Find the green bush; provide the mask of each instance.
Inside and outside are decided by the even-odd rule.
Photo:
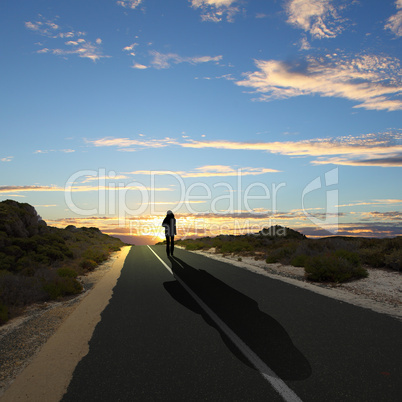
[[[0,326],[8,321],[8,308],[4,304],[0,303]]]
[[[305,268],[306,278],[313,281],[328,282],[334,282],[341,283],[349,280],[361,278],[369,276],[367,270],[345,258],[336,255],[333,253],[331,254],[321,255],[310,258],[307,262]]]
[[[286,245],[285,246],[270,250],[267,257],[266,262],[269,263],[287,262],[290,257],[292,256],[293,252],[293,248]]]
[[[108,259],[109,255],[108,252],[102,249],[94,248],[89,248],[82,254],[82,258],[92,260],[99,264]]]
[[[206,245],[202,242],[197,242],[195,243],[190,243],[185,245],[186,250],[194,251],[196,250],[200,250],[204,248],[205,246]]]
[[[291,260],[291,265],[295,266],[296,267],[305,267],[310,257],[305,254],[300,254],[296,256]]]
[[[5,270],[10,271],[14,270],[15,266],[15,257],[0,252],[0,270]]]
[[[252,245],[244,241],[232,240],[234,241],[224,242],[220,247],[220,251],[223,253],[233,253],[250,252],[252,249]]]
[[[370,266],[374,268],[380,268],[385,266],[384,255],[383,251],[378,247],[372,247],[368,248],[360,248],[359,253],[362,263]]]
[[[395,250],[394,250],[389,254],[385,256],[385,265],[389,268],[400,271],[402,270],[402,249],[397,249]]]
[[[355,252],[350,251],[343,249],[338,249],[332,254],[337,258],[347,260],[349,263],[356,267],[360,266],[360,259],[359,255]]]
[[[43,285],[43,290],[47,293],[48,297],[52,300],[68,295],[72,295],[80,293],[82,290],[82,286],[75,278],[65,277],[61,277],[56,280],[51,282],[48,282]]]
[[[42,290],[42,284],[41,280],[35,277],[27,277],[13,274],[9,272],[0,271],[0,303],[2,303],[8,307],[19,307],[43,300],[44,300],[46,296]]]
[[[76,278],[78,275],[76,271],[74,269],[66,267],[62,267],[57,270],[57,274],[61,277]]]
[[[85,270],[91,271],[95,269],[98,265],[95,261],[88,259],[84,259],[80,264],[81,268],[83,268]]]

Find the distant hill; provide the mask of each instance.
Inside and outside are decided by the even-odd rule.
[[[0,202],[0,325],[9,318],[19,313],[23,307],[31,303],[52,299],[56,299],[64,296],[81,292],[82,286],[76,277],[94,269],[99,264],[107,259],[112,251],[117,251],[125,244],[119,239],[104,234],[97,228],[80,228],[70,225],[63,229],[48,226],[32,205],[11,200]]]

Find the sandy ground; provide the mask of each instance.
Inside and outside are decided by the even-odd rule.
[[[43,306],[34,306],[21,317],[0,328],[0,334],[1,346],[4,350],[0,360],[5,360],[0,369],[1,386],[0,395],[1,401],[32,401],[36,402],[59,401],[67,388],[77,363],[89,352],[89,343],[96,325],[100,321],[102,312],[112,296],[114,287],[118,279],[126,257],[131,247],[127,246],[115,253],[109,260],[87,276],[81,278],[85,286],[86,290],[83,294],[70,300],[54,303]]]
[[[290,266],[277,263],[273,264],[268,264],[263,260],[256,260],[251,257],[240,257],[236,255],[228,255],[216,254],[214,248],[207,251],[191,251],[194,253],[201,254],[220,261],[229,262],[239,267],[276,279],[290,283],[317,293],[384,314],[389,315],[402,321],[402,273],[396,271],[385,269],[368,269],[369,275],[367,278],[361,279],[343,284],[317,284],[306,280],[304,276],[304,268]]]

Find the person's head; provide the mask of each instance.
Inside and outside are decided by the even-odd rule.
[[[167,213],[167,215],[173,215],[173,212],[170,210],[168,210]]]

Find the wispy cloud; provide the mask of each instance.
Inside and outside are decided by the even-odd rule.
[[[0,193],[4,193],[23,192],[30,192],[34,191],[43,192],[57,192],[64,191],[64,187],[52,186],[48,186],[30,185],[27,185],[23,186],[0,186]]]
[[[93,42],[82,38],[87,35],[85,32],[70,30],[62,30],[62,27],[52,20],[47,20],[41,15],[39,15],[39,21],[29,21],[25,22],[26,28],[52,41],[52,43],[57,43],[56,47],[45,46],[41,43],[42,48],[37,51],[38,54],[52,54],[67,57],[65,56],[75,55],[82,58],[87,58],[95,62],[102,58],[107,58],[111,56],[104,55],[101,47],[102,41],[99,37]]]
[[[402,212],[400,211],[390,211],[384,212],[374,211],[370,211],[372,212],[368,212],[362,213],[362,215],[363,219],[381,221],[402,221]]]
[[[122,49],[123,51],[128,53],[129,55],[134,56],[136,55],[134,49],[140,44],[136,43],[132,43],[132,44],[127,46]]]
[[[355,201],[347,204],[337,205],[338,208],[344,207],[359,206],[383,205],[387,205],[402,204],[402,199],[375,199],[377,200],[359,201]]]
[[[158,188],[134,185],[121,183],[123,185],[116,187],[110,187],[107,185],[82,185],[88,181],[86,178],[78,184],[74,183],[66,183],[66,187],[54,186],[27,185],[21,186],[0,186],[0,193],[5,193],[36,192],[63,192],[67,191],[76,192],[87,192],[110,191],[119,191],[136,190],[138,189],[150,191],[157,191],[170,192],[174,189],[167,187],[160,187]],[[98,180],[102,180],[102,178],[97,178]]]
[[[272,142],[254,143],[227,141],[196,141],[192,140],[180,145],[183,147],[194,148],[207,148],[241,150],[250,150],[263,151],[291,156],[303,156],[318,157],[311,163],[318,164],[339,163],[340,160],[346,165],[357,165],[364,166],[361,160],[366,160],[366,166],[371,166],[368,161],[378,159],[383,159],[382,163],[375,163],[376,166],[400,166],[394,164],[395,160],[402,154],[402,134],[397,132],[388,132],[390,133],[368,134],[357,137],[350,136],[299,141]],[[335,155],[339,156],[334,158]]]
[[[173,138],[157,139],[136,139],[107,137],[96,140],[85,140],[87,144],[99,147],[116,147],[121,151],[133,151],[138,148],[161,148],[169,146],[179,146],[185,148],[206,149],[211,148],[215,149],[238,150],[261,151],[291,156],[303,156],[317,158],[310,163],[317,164],[341,164],[353,166],[380,166],[385,167],[401,165],[402,149],[402,133],[398,131],[389,131],[391,132],[365,134],[360,136],[347,136],[331,138],[319,138],[310,140],[294,141],[254,142],[244,142],[220,140],[208,141],[199,141],[185,138],[184,142]]]
[[[143,70],[148,68],[148,66],[138,63],[134,62],[132,66],[130,67],[134,69],[138,69]]]
[[[135,9],[137,7],[141,4],[143,0],[121,0],[116,2],[119,5],[125,8]]]
[[[288,19],[287,22],[310,33],[315,38],[334,38],[341,32],[342,28],[339,24],[340,20],[339,16],[331,0],[289,0],[286,6],[286,11],[288,15]]]
[[[400,61],[395,58],[372,55],[365,55],[352,58],[343,57],[337,54],[333,54],[318,58],[310,57],[300,63],[287,63],[275,60],[255,60],[258,71],[245,73],[245,79],[235,83],[238,85],[252,88],[254,92],[263,94],[257,100],[268,101],[275,99],[284,99],[304,95],[318,95],[326,97],[336,97],[358,102],[353,108],[363,108],[371,110],[387,110],[391,111],[402,110],[402,101],[393,98],[402,94],[402,85],[400,75]]]
[[[52,150],[37,150],[33,153],[38,154],[44,154],[56,152],[69,153],[73,153],[76,151],[72,149],[66,149],[56,150],[50,149]]]
[[[239,7],[235,6],[235,4],[240,2],[237,0],[189,0],[193,8],[201,10],[201,17],[203,21],[220,22],[226,17],[227,22],[233,22],[235,14],[239,13]]]
[[[129,172],[129,174],[136,175],[151,175],[149,174],[167,175],[173,173],[183,178],[215,177],[226,177],[235,176],[239,175],[239,168],[242,176],[253,175],[251,176],[259,175],[267,173],[275,173],[280,171],[275,169],[263,168],[255,168],[247,167],[235,168],[230,166],[220,165],[206,165],[187,172],[183,171],[177,171],[173,172],[169,171],[158,171],[140,170]]]
[[[386,29],[390,29],[396,36],[401,37],[402,35],[402,0],[397,0],[395,3],[396,8],[399,10],[396,14],[392,15],[388,20],[386,25],[385,26]]]
[[[0,159],[2,162],[11,162],[14,157],[12,156],[6,156],[8,157],[4,157]]]
[[[157,139],[139,139],[141,140],[126,138],[121,138],[106,137],[96,140],[92,140],[84,139],[85,142],[92,145],[96,147],[101,147],[110,146],[117,147],[121,149],[124,149],[128,147],[151,148],[161,148],[165,147],[169,145],[174,145],[178,143],[171,138]]]
[[[150,51],[150,53],[153,57],[151,64],[154,68],[161,69],[165,69],[170,67],[172,63],[174,64],[187,63],[195,65],[202,63],[214,62],[218,63],[222,59],[222,55],[216,56],[205,56],[187,57],[183,57],[175,53],[171,53],[165,54],[155,51]]]

